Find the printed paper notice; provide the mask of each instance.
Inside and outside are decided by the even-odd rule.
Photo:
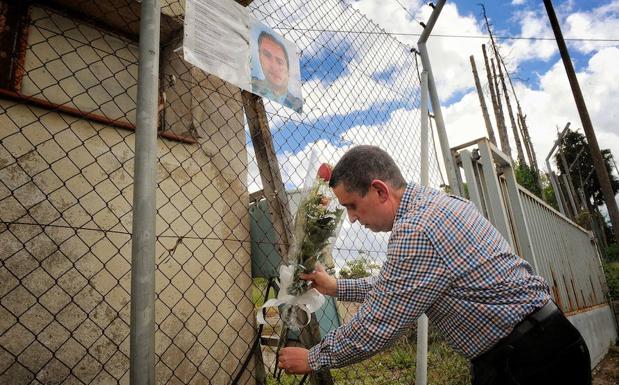
[[[186,0],[183,52],[185,60],[201,69],[243,89],[251,91],[251,84],[249,58],[249,17],[246,9],[232,0]]]
[[[232,0],[186,0],[186,5],[183,48],[184,60],[201,69],[243,89],[286,106],[300,113],[303,105],[299,58],[296,45],[287,40],[267,26],[249,16],[248,10]]]

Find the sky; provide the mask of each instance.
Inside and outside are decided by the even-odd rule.
[[[553,145],[558,127],[562,129],[569,122],[583,133],[575,104],[543,3],[530,0],[497,0],[485,2],[486,12],[501,52],[512,75],[517,95],[525,113],[538,161],[541,164]],[[554,4],[593,124],[601,148],[609,148],[615,156],[619,156],[619,118],[616,106],[619,98],[619,31],[619,1],[555,1]],[[442,37],[438,35],[487,36],[479,1],[447,1],[427,43],[451,147],[486,135],[481,112],[468,57],[474,55],[482,82],[485,77],[481,44],[489,42],[487,38]],[[391,0],[359,0],[350,3],[404,43],[416,46],[417,36],[398,35],[398,33],[414,33],[422,31],[417,21],[427,21],[432,9],[419,1]],[[552,38],[547,40],[511,39],[505,37]],[[598,41],[611,38],[617,41]],[[490,108],[488,94],[485,101]]]
[[[418,23],[429,19],[432,9],[423,0],[346,0],[342,2],[327,1],[323,7],[340,7],[341,15],[332,20],[312,20],[321,2],[262,2],[255,16],[282,33],[302,50],[302,76],[306,116],[288,115],[280,109],[271,116],[271,127],[276,127],[280,134],[274,136],[275,148],[289,157],[307,152],[306,145],[324,138],[323,132],[336,126],[335,138],[326,138],[333,146],[328,152],[337,152],[338,142],[349,131],[363,127],[369,132],[389,125],[396,110],[413,111],[411,106],[394,105],[394,100],[384,98],[385,93],[368,94],[365,89],[355,100],[338,101],[342,93],[353,85],[364,83],[371,89],[378,89],[386,82],[397,81],[398,73],[410,63],[385,61],[371,68],[371,80],[354,70],[356,66],[367,66],[366,59],[382,55],[374,47],[358,46],[358,42],[343,40],[336,45],[329,42],[329,33],[316,33],[317,40],[306,44],[303,40],[308,34],[295,34],[285,29],[286,23],[298,22],[295,26],[332,29],[351,29],[345,24],[348,18],[353,19],[350,24],[363,22],[346,10],[347,6],[353,7],[408,47],[415,47],[422,28]],[[532,0],[494,0],[485,3],[486,12],[501,53],[512,77],[518,99],[525,114],[538,162],[541,166],[557,137],[557,131],[570,122],[572,129],[582,129],[575,104],[543,3]],[[617,106],[619,87],[614,79],[619,79],[619,35],[619,22],[619,1],[554,0],[554,4],[601,148],[608,148],[619,157],[619,130]],[[468,57],[474,55],[483,87],[488,90],[481,46],[489,44],[479,0],[473,1],[447,1],[427,44],[443,112],[450,148],[487,135]],[[300,127],[311,134],[291,140],[283,132],[295,136]],[[512,157],[516,157],[515,144],[510,131]],[[489,95],[486,90],[486,105],[491,108]],[[275,3],[274,12],[263,11]],[[366,57],[355,57],[360,48]],[[319,50],[317,55],[307,54],[312,50]],[[496,123],[490,111],[492,123],[496,130]],[[290,21],[289,14],[298,20]]]

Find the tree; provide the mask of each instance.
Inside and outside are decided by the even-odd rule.
[[[558,203],[555,195],[554,190],[548,176],[545,174],[540,174],[540,182],[542,186],[541,195],[542,200],[551,206],[556,210],[559,211]]]
[[[347,279],[354,279],[368,277],[372,275],[374,271],[381,267],[377,264],[369,261],[367,257],[367,253],[360,252],[360,256],[353,260],[345,262],[347,266],[340,270],[340,277]]]
[[[591,209],[591,201],[596,206],[600,206],[604,204],[604,197],[594,169],[589,147],[584,136],[576,131],[568,130],[564,138],[560,147],[560,152],[565,156],[568,167],[572,166],[571,171],[566,170],[560,157],[560,154],[555,155],[555,161],[559,170],[562,175],[566,174],[570,177],[573,185],[577,192],[581,187],[586,198],[586,203]],[[619,191],[619,179],[612,174],[612,155],[609,149],[603,149],[601,152],[610,177],[611,185],[614,195]]]
[[[534,168],[529,166],[525,163],[517,161],[514,168],[516,179],[519,184],[524,187],[532,193],[539,197],[542,197],[542,191],[540,187],[539,179],[540,177],[537,173]]]

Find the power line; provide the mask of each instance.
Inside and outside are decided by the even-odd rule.
[[[412,19],[417,21],[419,24],[419,21],[415,16],[414,14],[410,12],[410,10],[403,5],[399,0],[395,0],[395,1],[403,10],[409,14]],[[419,10],[420,8],[415,11],[415,15]]]
[[[361,34],[378,35],[418,36],[422,33],[384,32],[362,31],[326,29],[301,28],[293,27],[278,27],[278,29],[299,31],[318,32],[347,33]],[[555,41],[554,37],[535,37],[511,36],[505,35],[507,36],[493,36],[497,39],[510,40],[521,40],[544,41]],[[449,38],[486,39],[490,39],[488,35],[467,35],[445,34],[436,34],[432,33],[431,37]],[[619,38],[581,38],[576,37],[572,38],[565,38],[563,39],[569,41],[594,42],[619,42]]]

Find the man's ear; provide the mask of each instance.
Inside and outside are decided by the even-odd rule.
[[[379,198],[379,201],[382,203],[388,200],[390,195],[390,189],[388,185],[384,182],[378,179],[374,179],[371,183],[371,187],[370,188],[375,190],[376,191]]]

